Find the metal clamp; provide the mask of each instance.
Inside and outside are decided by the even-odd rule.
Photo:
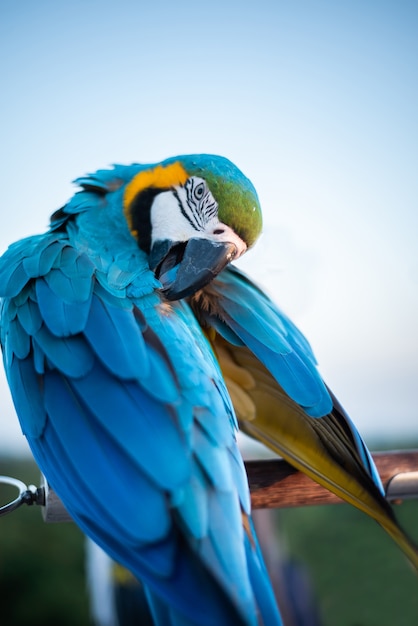
[[[56,523],[69,522],[73,521],[70,515],[61,500],[49,485],[44,475],[42,475],[41,485],[40,489],[42,489],[44,498],[43,503],[42,514],[44,522],[49,523]]]
[[[42,514],[43,518],[46,523],[55,523],[72,521],[71,517],[65,508],[62,502],[50,487],[42,474],[40,488],[33,485],[28,486],[20,480],[7,476],[0,476],[0,484],[6,484],[17,488],[20,494],[12,501],[0,507],[0,516],[3,516],[15,510],[24,504],[42,506]]]
[[[38,488],[32,484],[28,486],[20,480],[7,476],[2,475],[0,478],[0,484],[4,484],[16,487],[20,494],[12,501],[0,507],[0,516],[5,515],[15,510],[24,504],[29,505],[29,506],[35,504],[43,506],[45,505],[45,490],[42,486]]]
[[[389,501],[405,500],[406,499],[418,498],[418,471],[412,471],[410,472],[402,472],[395,475],[389,480],[386,489],[386,496]]]

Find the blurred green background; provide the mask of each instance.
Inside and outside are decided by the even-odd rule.
[[[418,622],[418,578],[397,548],[378,526],[352,507],[342,504],[338,505],[280,510],[273,513],[284,552],[293,560],[304,565],[310,575],[316,596],[323,626],[415,626]],[[89,606],[84,570],[84,537],[73,523],[44,524],[40,507],[25,506],[0,519],[0,592],[2,597],[0,623],[5,626],[90,625]],[[0,460],[0,473],[18,478],[28,484],[39,485],[39,471],[30,459],[4,459]],[[414,537],[418,539],[418,501],[408,501],[396,507],[397,516]],[[11,488],[1,488],[2,504],[15,497],[16,491]]]
[[[89,624],[88,598],[84,576],[84,537],[74,523],[45,524],[42,517],[41,508],[37,506],[21,506],[20,508],[0,519],[0,590],[1,598],[0,625],[5,626],[48,625],[61,626],[83,626]],[[12,460],[2,458],[0,462],[0,474],[17,478],[28,484],[40,485],[40,472],[32,460]],[[2,504],[17,497],[17,489],[1,486]]]

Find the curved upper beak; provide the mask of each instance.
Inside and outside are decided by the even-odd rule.
[[[156,276],[162,284],[164,296],[170,300],[177,300],[191,295],[208,284],[213,279],[230,263],[237,254],[237,248],[235,244],[230,242],[217,242],[202,238],[192,238],[186,242],[158,241],[153,245],[150,255],[150,266],[155,272]]]

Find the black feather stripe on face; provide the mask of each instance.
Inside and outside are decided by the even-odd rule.
[[[168,191],[168,188],[151,187],[147,187],[136,196],[129,207],[131,230],[137,239],[139,247],[149,255],[151,246],[151,209],[154,199],[159,193]]]

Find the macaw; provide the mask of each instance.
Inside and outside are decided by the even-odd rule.
[[[378,520],[418,567],[418,551],[397,524],[370,455],[357,430],[320,377],[310,345],[293,324],[251,280],[231,264],[254,245],[262,229],[261,208],[253,184],[227,158],[211,155],[184,155],[151,164],[119,165],[76,180],[80,190],[52,216],[49,231],[14,243],[0,259],[1,340],[5,370],[20,423],[38,465],[80,528],[116,561],[131,571],[144,584],[155,622],[164,626],[221,625],[272,626],[281,622],[251,520],[248,483],[236,439],[238,419],[244,431],[270,446],[293,465]]]

